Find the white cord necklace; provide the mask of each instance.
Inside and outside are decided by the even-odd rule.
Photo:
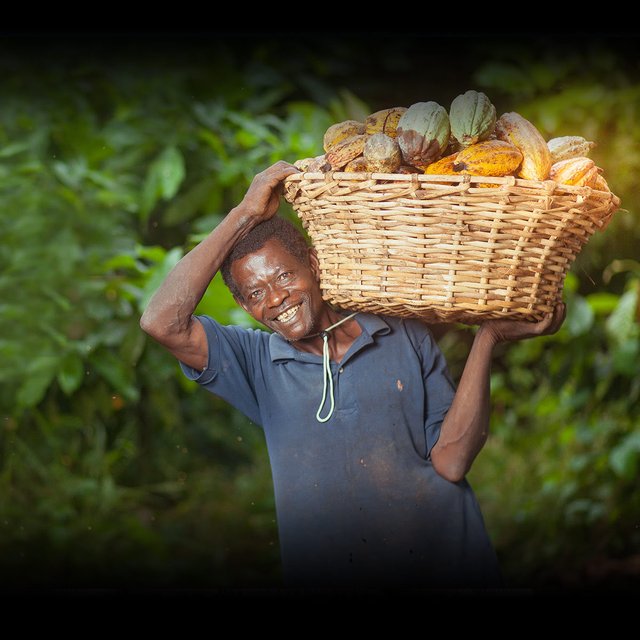
[[[327,422],[331,417],[335,407],[334,394],[333,379],[330,366],[330,358],[328,342],[328,336],[330,331],[352,318],[358,313],[354,312],[326,329],[318,334],[323,337],[323,393],[321,402],[316,415],[317,421],[321,423]],[[329,384],[329,391],[330,405],[329,412],[325,417],[321,417],[321,413],[326,401],[327,391],[327,380]]]

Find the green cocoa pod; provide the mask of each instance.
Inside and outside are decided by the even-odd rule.
[[[495,107],[484,93],[473,90],[469,90],[463,94],[459,95],[452,101],[449,113],[450,124],[452,136],[464,147],[486,140],[494,132],[496,121],[496,111]]]
[[[440,157],[449,143],[450,131],[449,117],[444,107],[433,101],[416,103],[410,106],[400,119],[397,128],[397,140],[403,156],[404,163],[419,167],[425,167]]]

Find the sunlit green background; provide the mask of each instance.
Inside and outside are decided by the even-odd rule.
[[[556,336],[500,347],[493,366],[493,433],[470,475],[511,587],[632,589],[640,587],[640,211],[640,75],[638,39],[629,35],[564,38],[527,35],[518,38],[357,35],[333,37],[318,34],[234,35],[7,36],[0,38],[0,579],[3,587],[108,587],[251,588],[280,586],[279,553],[269,466],[261,430],[219,400],[184,380],[174,359],[139,331],[138,316],[167,271],[240,200],[253,174],[279,159],[292,160],[321,153],[322,133],[331,123],[387,107],[434,99],[447,107],[455,96],[470,88],[486,91],[501,112],[516,110],[534,122],[547,138],[577,133],[597,142],[593,155],[623,205],[606,231],[595,235],[579,256],[566,280],[567,322]],[[225,322],[250,323],[216,279],[199,308]],[[460,374],[474,332],[454,325],[440,339],[455,377]],[[285,204],[282,213],[296,219]]]

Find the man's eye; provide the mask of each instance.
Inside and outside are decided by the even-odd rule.
[[[292,272],[283,272],[278,276],[278,280],[281,281],[285,280],[290,277],[291,273]]]
[[[257,290],[252,292],[249,294],[249,299],[254,300],[256,300],[260,298],[261,296],[261,290]]]

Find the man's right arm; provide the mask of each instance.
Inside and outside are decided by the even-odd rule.
[[[284,162],[278,162],[256,176],[241,203],[228,214],[212,233],[181,259],[172,270],[151,299],[140,320],[140,325],[142,329],[171,352],[179,360],[192,368],[202,370],[208,365],[208,349],[206,335],[201,323],[193,318],[193,314],[209,285],[234,245],[259,223],[272,217],[278,210],[280,199],[279,188],[285,177],[298,171],[294,166]]]

